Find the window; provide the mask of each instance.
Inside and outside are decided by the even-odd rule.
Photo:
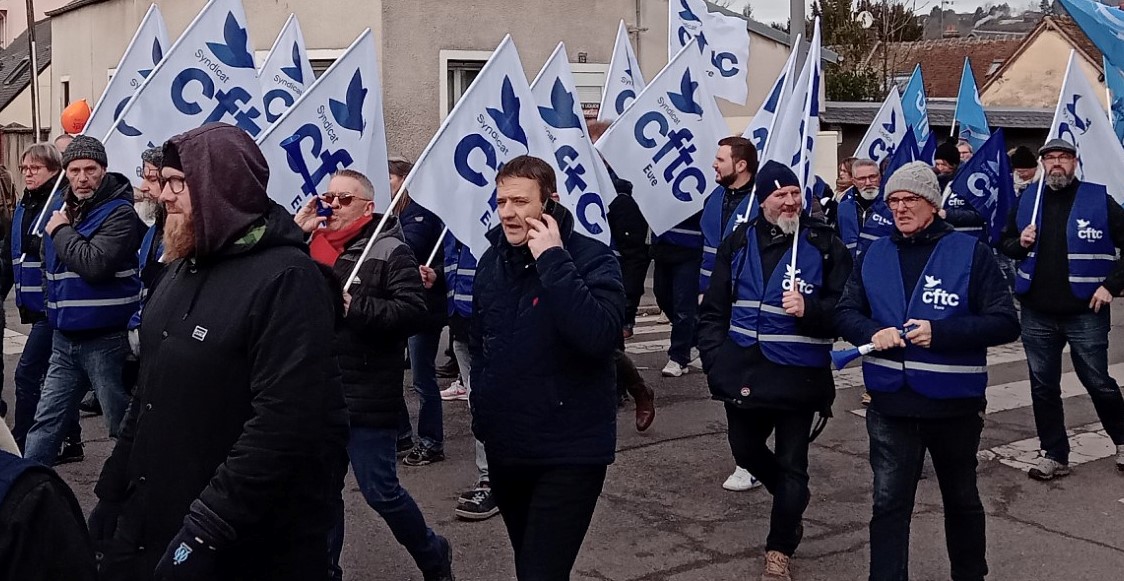
[[[29,57],[25,56],[14,66],[12,70],[4,79],[3,83],[7,85],[12,83],[24,73],[28,71],[30,67]]]
[[[8,45],[8,33],[7,9],[0,9],[0,49],[6,48]]]
[[[60,86],[61,102],[60,111],[66,108],[70,103],[70,81],[69,76],[62,76],[60,79]]]
[[[333,65],[336,59],[310,59],[310,64],[315,78],[318,78]]]
[[[999,70],[1004,63],[1004,59],[995,59],[990,65],[984,77],[989,77]]]
[[[453,108],[479,74],[483,67],[485,61],[465,60],[448,61],[446,69],[447,73],[446,84],[447,90],[446,99],[447,105],[444,113],[450,113]]]
[[[587,120],[596,118],[599,112],[600,103],[604,92],[608,69],[608,64],[586,63],[575,63],[570,64],[572,70],[577,91],[577,98]]]

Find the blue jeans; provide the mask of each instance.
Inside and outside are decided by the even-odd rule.
[[[418,567],[424,574],[439,571],[446,565],[438,537],[427,525],[424,516],[408,492],[401,486],[396,473],[397,463],[395,451],[397,436],[397,428],[379,429],[353,426],[347,448],[352,468],[360,489],[367,503],[383,518],[397,541],[410,553]],[[338,566],[344,532],[343,511],[338,510],[338,525],[332,532],[329,544],[332,555],[332,562]]]
[[[985,516],[977,485],[977,455],[983,424],[981,415],[974,415],[937,419],[920,419],[886,416],[868,408],[866,418],[870,450],[870,461],[874,476],[873,493],[873,512],[870,524],[870,581],[908,581],[909,536],[916,491],[927,449],[933,462],[944,506],[945,541],[951,564],[951,580],[956,581],[982,581],[987,574]]]
[[[439,349],[440,331],[420,333],[409,338],[408,345],[413,383],[412,389],[418,395],[420,406],[418,416],[416,433],[422,446],[439,451],[443,450],[443,431],[442,402],[436,378],[435,360]]]
[[[1124,445],[1124,402],[1119,385],[1108,373],[1108,336],[1110,325],[1110,309],[1102,308],[1100,313],[1087,312],[1079,315],[1057,316],[1041,313],[1024,306],[1022,310],[1022,337],[1030,374],[1032,401],[1037,432],[1046,457],[1064,464],[1068,463],[1070,448],[1066,432],[1063,404],[1061,394],[1061,359],[1064,346],[1068,342],[1071,348],[1071,356],[1077,377],[1088,392],[1103,427],[1116,445]]]
[[[658,307],[666,314],[672,325],[672,330],[670,340],[669,359],[683,366],[688,365],[691,359],[690,350],[695,345],[701,257],[701,252],[697,258],[679,262],[656,260],[653,284]]]
[[[52,330],[47,319],[33,323],[14,373],[15,401],[13,436],[21,450],[26,450],[26,438],[33,424],[44,380],[48,369],[52,348]],[[81,428],[76,417],[66,434],[68,440],[81,441]]]
[[[56,330],[52,338],[52,350],[48,369],[34,421],[27,437],[26,457],[49,466],[53,464],[59,451],[64,432],[77,419],[79,403],[91,385],[101,404],[105,420],[111,437],[115,437],[131,397],[123,384],[123,368],[126,357],[130,351],[125,330],[87,339],[73,340]]]

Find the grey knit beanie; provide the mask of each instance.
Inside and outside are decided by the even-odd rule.
[[[141,156],[142,162],[151,164],[158,169],[163,166],[163,148],[159,146],[150,148],[144,151]]]
[[[104,145],[96,138],[84,135],[77,135],[67,147],[62,156],[62,165],[64,169],[73,161],[81,159],[86,159],[93,160],[104,168],[108,166],[106,151]]]
[[[892,193],[904,191],[912,193],[925,199],[938,209],[941,207],[942,198],[937,178],[932,166],[920,161],[915,161],[902,166],[893,173],[886,182],[884,190],[887,199]]]

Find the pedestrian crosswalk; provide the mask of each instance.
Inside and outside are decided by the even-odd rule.
[[[1029,379],[1026,379],[1025,365],[1026,357],[1020,342],[988,349],[988,366],[993,370],[1001,366],[1022,363],[1021,379],[1004,383],[995,383],[988,386],[986,415],[989,421],[1006,420],[1005,414],[1021,414],[1023,433],[1034,434],[1033,416],[1029,413],[1032,405]],[[1069,430],[1071,447],[1070,465],[1079,465],[1116,455],[1115,446],[1098,421],[1073,427]],[[658,315],[638,316],[633,338],[626,342],[626,352],[633,356],[660,355],[658,361],[661,366],[670,345],[671,326],[661,322]],[[981,462],[993,462],[1025,472],[1035,465],[1039,457],[1039,440],[1035,437],[1029,437],[980,450],[979,455]],[[836,391],[864,388],[861,369],[857,363],[835,374]],[[1067,401],[1083,396],[1087,398],[1087,393],[1074,372],[1062,374],[1062,399]],[[1124,363],[1110,364],[1109,371],[1113,377],[1124,378]],[[847,410],[854,416],[865,417],[866,408]],[[836,350],[849,347],[848,343],[840,342],[835,345]],[[692,367],[701,368],[697,359],[692,362]],[[857,403],[857,398],[844,400]],[[993,372],[991,381],[997,381]]]

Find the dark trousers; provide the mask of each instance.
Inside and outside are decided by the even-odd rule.
[[[652,260],[647,245],[637,250],[631,250],[621,253],[619,260],[626,299],[625,327],[634,327],[640,302],[645,292],[645,279]]]
[[[413,382],[412,389],[417,394],[420,404],[416,431],[420,444],[427,448],[443,452],[443,413],[439,387],[437,383],[435,362],[440,340],[440,330],[421,332],[409,338],[408,345]],[[405,422],[409,426],[409,416],[407,411]]]
[[[1057,316],[1041,313],[1024,306],[1022,310],[1022,338],[1030,374],[1032,401],[1037,432],[1046,457],[1062,463],[1068,463],[1070,447],[1066,432],[1063,403],[1061,395],[1061,359],[1064,346],[1069,343],[1075,373],[1089,395],[1104,429],[1116,445],[1124,445],[1124,402],[1119,385],[1108,373],[1108,336],[1110,325],[1110,311],[1105,307],[1098,313],[1088,312],[1080,315]]]
[[[870,460],[874,475],[873,514],[870,523],[870,581],[908,581],[909,535],[917,485],[927,449],[932,460],[944,504],[945,541],[951,564],[951,580],[956,581],[981,581],[988,572],[986,557],[985,515],[977,487],[977,453],[984,420],[978,415],[941,419],[917,419],[886,416],[868,408],[866,417],[870,449]]]
[[[623,397],[627,394],[635,398],[638,393],[642,392],[645,385],[643,378],[639,373],[634,363],[626,353],[621,349],[614,351],[614,359],[616,370],[616,379],[618,396]]]
[[[793,555],[801,540],[803,532],[802,516],[810,500],[808,466],[808,452],[814,413],[761,409],[745,409],[727,404],[728,438],[737,465],[748,470],[760,480],[773,497],[769,534],[766,543],[766,550],[778,551],[789,556]],[[775,451],[767,447],[767,438],[775,431]]]
[[[490,481],[494,498],[503,518],[514,552],[517,580],[522,581],[564,581],[568,580],[592,518],[606,475],[606,466],[504,466],[489,461]]]
[[[696,257],[686,260],[672,262],[656,258],[654,274],[654,291],[658,306],[668,317],[672,326],[668,358],[684,367],[690,363],[690,350],[695,345],[701,252]]]

